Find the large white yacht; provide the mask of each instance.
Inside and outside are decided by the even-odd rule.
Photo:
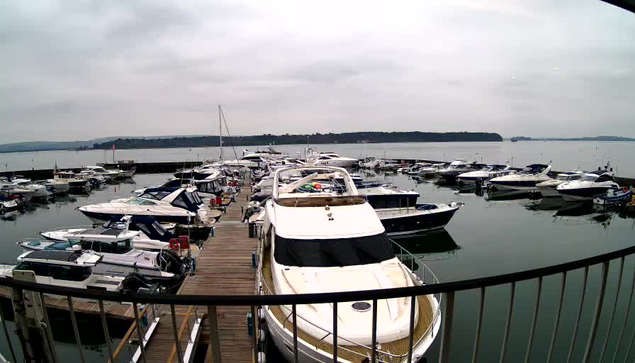
[[[584,175],[584,171],[575,170],[570,172],[559,173],[556,178],[552,179],[539,183],[536,185],[539,192],[541,193],[542,197],[559,197],[560,195],[556,189],[560,185],[566,182],[580,179]]]
[[[509,165],[493,164],[484,167],[479,170],[469,172],[465,173],[459,174],[457,178],[457,183],[467,185],[472,185],[478,182],[484,182],[490,179],[506,175],[513,174],[514,172]]]
[[[555,188],[565,201],[581,201],[590,200],[599,195],[603,195],[610,189],[620,189],[619,184],[615,182],[613,173],[606,171],[598,171],[596,172],[584,174],[580,179],[567,182],[561,184]]]
[[[273,194],[265,208],[258,280],[263,294],[305,294],[382,289],[422,285],[421,281],[395,257],[383,226],[374,210],[358,192],[349,174],[343,168],[328,168],[327,172],[343,174],[343,187],[334,188],[313,181],[325,172],[325,167],[314,168],[302,167],[305,177],[285,185],[278,185],[284,172],[297,172],[297,168],[279,169],[274,175]],[[297,305],[298,353],[301,362],[333,362],[333,309],[331,304]],[[362,361],[371,355],[372,333],[372,301],[338,303],[338,362]],[[381,362],[388,358],[394,362],[407,361],[411,304],[410,297],[377,301],[377,352]],[[441,320],[438,301],[432,296],[419,296],[414,308],[416,325],[413,348],[413,361],[419,360],[437,335]],[[291,306],[264,306],[263,311],[271,336],[281,352],[290,361],[293,357],[293,328],[290,318]]]
[[[454,182],[458,175],[468,172],[482,169],[486,165],[480,164],[469,163],[464,159],[457,159],[452,161],[448,167],[438,171],[439,176],[445,180],[449,182]]]
[[[489,182],[490,187],[495,191],[508,191],[531,192],[537,191],[536,184],[552,179],[547,175],[551,169],[551,165],[541,164],[532,164],[527,166],[516,174],[507,175],[490,179]]]
[[[311,160],[313,165],[320,166],[350,167],[357,165],[359,160],[357,159],[341,156],[335,153],[331,152],[320,152],[314,156],[314,160]]]
[[[129,198],[116,199],[109,202],[84,206],[78,208],[82,213],[95,222],[108,221],[114,218],[121,218],[125,215],[134,215],[152,216],[159,222],[177,223],[187,225],[199,220],[203,222],[210,222],[221,214],[206,207],[194,188],[149,188],[140,196]]]

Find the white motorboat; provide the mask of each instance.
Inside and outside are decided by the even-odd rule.
[[[537,191],[536,184],[552,179],[547,175],[551,169],[551,165],[541,164],[531,164],[515,174],[507,175],[490,179],[488,183],[492,190],[497,191],[507,191],[526,192],[528,193]]]
[[[326,166],[347,167],[351,167],[358,164],[359,159],[356,159],[338,155],[338,154],[331,152],[321,152],[312,156],[309,162],[317,166]]]
[[[176,253],[169,249],[163,249],[159,251],[148,251],[137,249],[132,246],[132,239],[125,236],[119,239],[112,239],[108,241],[87,239],[85,235],[80,238],[70,238],[66,241],[59,241],[28,239],[18,242],[18,245],[26,251],[73,251],[78,246],[87,254],[93,254],[103,257],[98,265],[93,268],[93,272],[101,275],[126,276],[131,273],[136,272],[150,280],[165,281],[179,280],[189,269],[189,259],[183,260]]]
[[[13,189],[12,194],[22,195],[26,197],[27,193],[31,195],[28,200],[32,199],[37,200],[45,200],[51,196],[51,194],[44,185],[34,182],[28,179],[16,178],[11,181],[10,185]],[[26,191],[33,191],[30,193],[24,191]]]
[[[121,179],[124,175],[123,170],[110,170],[103,168],[105,167],[92,165],[90,166],[86,166],[79,174],[85,173],[89,175],[100,175],[108,180]]]
[[[437,175],[438,175],[439,171],[445,169],[443,168],[447,168],[445,163],[437,163],[429,166],[420,168],[417,174],[417,176],[427,178],[431,178]]]
[[[464,185],[472,185],[476,183],[481,183],[494,178],[506,175],[513,174],[514,172],[509,165],[493,164],[486,166],[479,170],[469,172],[457,175],[457,183]]]
[[[297,181],[279,187],[280,176],[290,169],[281,169],[276,172],[272,199],[267,202],[264,215],[262,249],[258,278],[262,294],[306,294],[394,288],[421,285],[421,281],[395,257],[383,226],[373,209],[358,192],[353,182],[344,169],[334,168],[330,171],[344,174],[344,189],[314,188],[313,177],[324,172],[321,168]],[[438,301],[432,296],[417,297],[415,306],[411,307],[412,299],[408,297],[377,301],[377,306],[373,308],[372,302],[366,301],[338,304],[338,362],[362,361],[370,356],[372,340],[372,321],[373,309],[377,314],[377,353],[380,360],[391,358],[392,362],[407,362],[408,350],[410,311],[414,308],[416,329],[413,337],[413,361],[420,359],[436,337],[441,321]],[[301,362],[332,362],[333,345],[333,308],[331,304],[297,305],[298,354]],[[263,306],[263,312],[271,337],[287,360],[293,359],[293,328],[288,317],[291,313],[291,306]]]
[[[86,179],[77,176],[74,172],[68,171],[55,171],[54,174],[54,180],[67,183],[69,184],[69,192],[73,192],[84,193],[89,191],[91,187],[90,181]]]
[[[566,182],[580,179],[584,173],[583,171],[574,170],[569,172],[559,173],[556,178],[545,181],[537,184],[537,188],[543,197],[560,197],[560,195],[556,189],[559,185]]]
[[[447,204],[441,203],[435,203],[417,204],[410,207],[374,209],[385,228],[388,236],[401,236],[437,230],[444,228],[450,221],[454,215],[463,205],[462,203],[452,202]]]
[[[370,205],[375,209],[392,208],[401,208],[414,207],[420,194],[413,190],[403,190],[393,185],[379,182],[364,182],[362,183],[357,183],[356,185],[360,194],[366,197]]]
[[[93,270],[103,257],[95,254],[83,253],[79,247],[74,251],[50,251],[46,250],[26,252],[18,256],[18,265],[0,265],[0,277],[11,278],[16,277],[16,272],[31,271],[35,274],[35,282],[43,284],[57,286],[90,289],[99,289],[109,291],[118,291],[123,290],[124,276],[112,276],[93,274]]]
[[[448,167],[438,171],[439,176],[448,182],[454,182],[458,176],[458,175],[472,171],[484,169],[486,166],[483,164],[468,163],[465,159],[457,159],[452,161]]]
[[[52,194],[57,195],[63,195],[68,193],[70,189],[70,184],[66,181],[62,179],[47,179],[40,182],[47,187]]]
[[[125,215],[142,216],[152,216],[159,222],[175,223],[187,225],[193,224],[197,219],[204,223],[211,222],[220,216],[220,212],[210,210],[203,202],[194,188],[152,188],[147,190],[141,195],[136,197],[117,199],[109,202],[84,206],[78,208],[82,213],[95,222],[109,221],[115,218],[121,218]]]
[[[409,175],[418,175],[421,169],[430,167],[433,165],[429,163],[422,163],[418,162],[406,168],[403,168],[401,172],[404,174]]]
[[[596,172],[584,174],[580,179],[566,182],[557,186],[556,190],[565,201],[579,201],[592,200],[594,197],[606,194],[609,189],[619,189],[620,187],[618,183],[616,183],[612,172],[604,171],[598,171]]]
[[[120,219],[114,219],[107,222],[100,226],[83,226],[63,227],[39,233],[44,238],[55,241],[84,240],[90,241],[111,242],[122,240],[131,239],[133,248],[144,250],[158,251],[169,247],[169,240],[177,237],[163,225],[150,216],[125,216]]]

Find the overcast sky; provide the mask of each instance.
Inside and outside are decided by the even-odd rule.
[[[79,140],[121,135],[134,136],[218,133],[217,105],[222,103],[232,134],[340,132],[351,131],[492,131],[503,135],[556,136],[615,135],[635,137],[635,14],[596,0],[492,1],[461,0],[413,1],[216,1],[31,1],[9,0],[0,3],[0,142],[43,140]]]

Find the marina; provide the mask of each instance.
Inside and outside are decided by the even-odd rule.
[[[418,210],[428,213],[454,207],[453,214],[438,227],[393,234],[395,255],[410,269],[426,279],[428,269],[438,276],[440,282],[462,281],[477,276],[492,276],[556,264],[628,247],[634,219],[616,209],[602,209],[590,203],[569,203],[559,198],[524,195],[501,199],[488,190],[484,179],[466,186],[433,175],[419,178],[416,173],[395,172],[370,169],[353,169],[353,182],[377,210],[377,215],[411,215]],[[258,361],[262,354],[268,361],[293,360],[272,338],[253,316],[260,315],[259,304],[240,306],[215,306],[213,310],[206,304],[175,304],[173,312],[169,305],[158,303],[144,305],[138,314],[149,323],[142,327],[145,345],[143,352],[139,349],[134,304],[106,304],[104,313],[108,321],[132,324],[109,340],[117,360],[150,361],[179,361],[179,357],[195,361]],[[250,173],[237,194],[221,199],[219,219],[212,224],[214,232],[197,244],[195,271],[186,276],[174,296],[222,296],[247,298],[258,293],[258,266],[269,267],[272,262],[253,263],[264,254],[257,238],[262,232],[254,233],[252,224],[241,223],[245,216],[256,222],[260,207],[249,200],[269,189],[251,190],[263,175],[259,166]],[[16,216],[0,222],[4,233],[16,241],[64,226],[86,224],[88,219],[75,209],[85,205],[96,204],[158,189],[146,188],[160,185],[171,176],[164,173],[137,173],[132,180],[106,185],[85,194],[58,197],[46,203],[30,203],[29,208]],[[341,174],[326,174],[310,182],[300,175],[287,182],[298,186],[309,196],[343,180]],[[505,322],[491,312],[494,305],[505,311],[504,303],[509,297],[502,289],[488,289],[486,313],[489,318],[483,329],[503,329],[492,327]],[[454,318],[473,326],[479,296],[459,294],[462,302],[455,306]],[[74,300],[74,314],[98,320],[101,313],[99,304]],[[46,306],[60,314],[68,313],[68,299],[45,296]],[[431,341],[424,357],[429,360],[440,359],[442,345],[440,337]],[[473,341],[472,333],[454,330],[453,346]],[[483,360],[491,360],[489,340],[483,339],[478,353]],[[523,305],[515,309],[514,316],[530,318],[532,307]],[[452,351],[452,361],[468,360],[468,353],[461,349]],[[544,354],[545,342],[538,337],[533,345],[537,355]],[[531,287],[519,284],[517,294],[531,296]],[[534,231],[546,230],[550,237],[536,241]],[[109,350],[106,343],[99,350],[104,361],[108,360]],[[580,276],[572,273],[567,290],[575,283],[581,283]],[[489,251],[494,251],[503,258],[493,265]],[[511,339],[508,360],[516,354],[511,349],[521,342]],[[206,194],[205,204],[217,203],[212,194]],[[416,159],[421,164],[441,164],[440,161]],[[554,288],[545,278],[544,294]],[[291,313],[276,309],[271,310],[279,317]],[[415,159],[397,163],[405,170],[408,162],[414,165]],[[588,283],[595,287],[597,275],[590,275]],[[346,357],[348,348],[344,344],[338,356]],[[378,349],[382,361],[389,361],[384,350]],[[142,163],[129,162],[138,170],[144,170]],[[539,322],[551,319],[543,310]],[[442,332],[443,319],[439,318],[437,329]],[[173,173],[184,168],[166,166]],[[214,347],[218,347],[221,357],[214,357]],[[602,244],[580,243],[600,239]],[[576,347],[572,354],[581,354],[582,347]],[[570,320],[568,313],[563,312],[562,320]],[[154,163],[155,170],[163,170],[159,163]],[[10,290],[3,290],[3,296],[10,297]],[[209,311],[215,312],[216,319],[210,319]],[[187,168],[196,168],[199,163],[191,163]],[[311,339],[300,330],[302,339]],[[268,162],[277,169],[279,162]],[[389,347],[391,354],[402,354]],[[439,283],[426,280],[431,287]],[[371,356],[373,352],[369,349],[363,355]],[[17,256],[21,250],[17,247],[13,252]],[[555,351],[555,357],[567,353]],[[33,231],[34,222],[41,230]],[[625,293],[618,296],[623,302]],[[177,336],[179,347],[174,344]]]

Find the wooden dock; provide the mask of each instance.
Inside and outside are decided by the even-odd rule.
[[[108,318],[114,318],[124,320],[134,320],[134,313],[132,304],[124,304],[114,303],[110,304],[106,302],[104,306],[105,313]],[[95,302],[75,299],[73,301],[73,306],[75,313],[93,315],[100,315],[99,303]],[[66,297],[58,297],[45,295],[45,301],[47,308],[56,310],[69,311],[68,301]],[[12,293],[10,288],[0,287],[0,298],[11,299],[12,297]]]
[[[196,274],[186,277],[178,293],[190,295],[200,294],[211,295],[252,295],[256,293],[255,282],[255,270],[252,266],[252,252],[256,251],[257,239],[248,237],[248,226],[242,222],[241,206],[246,205],[249,194],[249,187],[244,187],[236,197],[236,201],[228,207],[226,213],[216,225],[214,236],[209,238],[201,250],[197,262]],[[243,307],[218,307],[216,312],[219,331],[221,357],[223,362],[253,362],[254,350],[253,338],[248,333],[247,315],[251,310],[251,306]],[[194,345],[209,346],[210,337],[206,306],[195,307],[177,306],[176,311],[177,333],[180,339],[181,352],[185,352],[188,343],[192,338],[197,340]],[[163,306],[160,313],[160,322],[146,346],[146,362],[178,362],[174,331],[169,307]],[[203,319],[201,332],[193,337],[189,336],[197,317]],[[211,350],[207,349],[207,361],[212,362]]]

